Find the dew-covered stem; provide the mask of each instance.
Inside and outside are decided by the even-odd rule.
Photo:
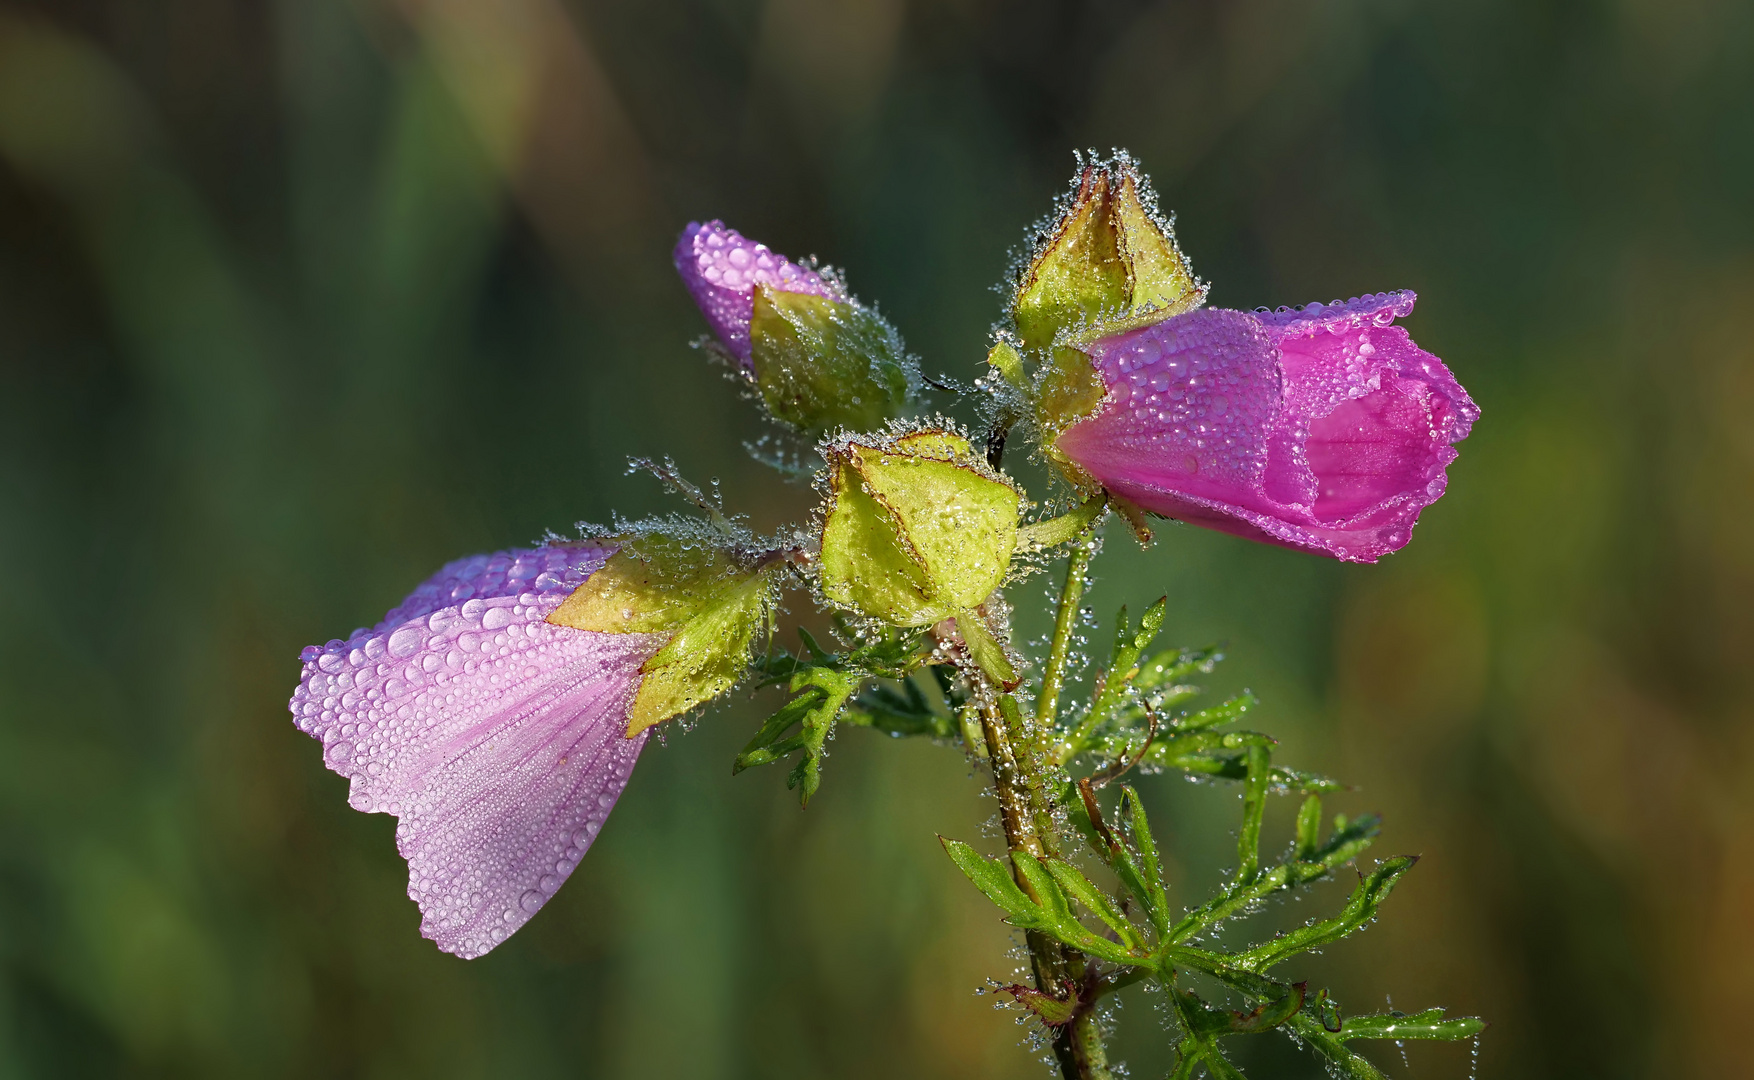
[[[1072,637],[1077,621],[1090,563],[1095,550],[1094,537],[1082,540],[1074,546],[1068,561],[1066,578],[1058,603],[1054,633],[1045,667],[1036,713],[1038,723],[1045,729],[1051,728],[1057,717],[1058,702],[1063,686]]]

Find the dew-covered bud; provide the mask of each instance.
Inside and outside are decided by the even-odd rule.
[[[768,617],[772,599],[771,563],[715,541],[711,535],[652,529],[627,538],[611,558],[548,616],[549,623],[602,633],[664,635],[668,640],[640,667],[643,677],[628,715],[627,733],[629,737],[729,690],[748,668],[750,642]]]
[[[1158,212],[1155,195],[1131,158],[1120,154],[1110,161],[1093,163],[1082,170],[1052,225],[1038,235],[1028,262],[1020,266],[1010,308],[1022,349],[1040,364],[1035,415],[1050,457],[1059,460],[1052,448],[1052,437],[1071,423],[1097,411],[1106,389],[1094,379],[1090,358],[1080,346],[1091,338],[1150,325],[1199,306],[1206,293],[1175,244],[1172,223]]]
[[[811,436],[839,429],[869,429],[903,413],[917,393],[920,378],[896,331],[875,312],[854,300],[837,274],[792,262],[717,221],[687,226],[674,251],[674,263],[717,338],[718,346],[748,376],[773,418]]]
[[[1276,313],[1205,309],[1091,343],[1092,369],[1106,395],[1098,412],[1067,427],[1055,440],[1054,451],[1109,493],[1161,516],[1350,561],[1370,562],[1407,544],[1419,514],[1445,491],[1447,468],[1480,411],[1439,358],[1421,349],[1395,321],[1411,313],[1415,294],[1397,291]]]
[[[924,627],[979,607],[1004,580],[1017,542],[1021,494],[1007,479],[990,469],[964,436],[951,431],[933,429],[888,436],[854,436],[826,446],[828,497],[821,544],[821,583],[825,599],[898,627]]]

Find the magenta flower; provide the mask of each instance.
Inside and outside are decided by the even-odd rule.
[[[1097,341],[1087,349],[1108,392],[1102,411],[1065,428],[1056,447],[1109,490],[1155,513],[1234,534],[1359,562],[1370,562],[1405,545],[1419,513],[1443,494],[1455,443],[1466,437],[1479,410],[1438,358],[1420,349],[1394,320],[1411,312],[1416,296],[1404,291],[1274,313],[1202,309]]]
[[[755,286],[763,284],[776,291],[809,294],[837,301],[847,301],[834,281],[825,279],[810,268],[797,265],[762,244],[752,242],[715,219],[704,224],[689,222],[672,253],[676,268],[718,340],[746,369],[752,367],[750,329]]]
[[[409,894],[422,911],[421,933],[445,951],[467,958],[483,955],[525,923],[555,892],[589,848],[628,780],[646,735],[624,738],[628,710],[641,681],[640,667],[665,640],[665,635],[596,633],[548,623],[544,619],[615,552],[613,546],[577,545],[500,552],[454,561],[416,589],[375,628],[302,651],[303,677],[289,704],[299,728],[322,742],[328,768],[351,779],[349,802],[356,810],[396,814],[398,849],[409,865]]]

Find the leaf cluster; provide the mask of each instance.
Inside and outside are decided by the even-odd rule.
[[[1410,1016],[1394,1012],[1344,1018],[1328,993],[1278,976],[1274,969],[1300,955],[1340,940],[1367,926],[1416,857],[1396,856],[1358,874],[1358,883],[1338,912],[1233,950],[1208,943],[1222,924],[1354,864],[1378,836],[1377,816],[1336,816],[1323,836],[1322,794],[1341,788],[1333,781],[1273,765],[1273,740],[1258,732],[1231,729],[1256,703],[1249,693],[1200,710],[1179,709],[1201,691],[1183,680],[1211,670],[1221,657],[1216,650],[1174,650],[1140,660],[1162,621],[1161,601],[1133,627],[1123,610],[1110,658],[1086,710],[1058,727],[1055,746],[1062,763],[1085,754],[1110,763],[1088,777],[1065,780],[1059,794],[1066,820],[1114,886],[1105,890],[1069,858],[1013,850],[1000,860],[985,857],[963,842],[941,839],[950,858],[1018,929],[1046,935],[1085,960],[1085,978],[1065,984],[1062,997],[1012,988],[1017,1000],[1046,1024],[1058,1027],[1095,1008],[1104,995],[1145,979],[1165,990],[1181,1033],[1176,1076],[1191,1076],[1200,1065],[1213,1077],[1241,1076],[1221,1047],[1230,1036],[1285,1030],[1324,1059],[1333,1074],[1357,1080],[1382,1077],[1379,1070],[1347,1044],[1359,1039],[1465,1039],[1483,1030],[1481,1020],[1446,1017],[1436,1008]],[[1238,780],[1244,793],[1235,870],[1219,893],[1189,910],[1172,904],[1144,807],[1134,787],[1124,784],[1111,823],[1098,797],[1104,785],[1132,766],[1179,770],[1192,777]],[[1259,841],[1269,793],[1302,793],[1292,846],[1278,862],[1263,867]],[[1207,1000],[1194,981],[1214,982],[1244,1006],[1235,1010]]]

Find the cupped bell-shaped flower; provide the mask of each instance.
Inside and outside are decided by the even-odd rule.
[[[298,728],[322,741],[326,766],[351,780],[349,803],[357,810],[397,815],[397,847],[409,866],[409,894],[422,911],[421,933],[445,951],[467,958],[483,955],[521,926],[552,897],[594,841],[630,776],[646,734],[626,738],[627,718],[642,681],[641,666],[664,645],[663,635],[594,633],[549,623],[548,616],[605,564],[614,547],[586,544],[498,552],[454,561],[420,586],[377,626],[302,652],[303,674],[290,704]]]
[[[855,301],[838,275],[794,263],[716,221],[688,224],[674,251],[674,264],[724,351],[750,378],[771,415],[800,432],[815,435],[841,428],[869,429],[904,412],[917,392],[920,378],[898,335],[878,314]]]
[[[558,889],[593,842],[628,780],[649,728],[725,691],[746,668],[751,637],[765,617],[770,589],[767,566],[700,542],[699,535],[653,530],[615,540],[511,550],[454,561],[417,589],[374,628],[303,651],[304,672],[290,703],[298,727],[322,741],[327,767],[349,778],[352,807],[398,816],[397,846],[409,865],[409,894],[422,911],[421,932],[443,950],[469,959],[486,953],[527,921]]]
[[[1394,292],[1275,313],[1204,309],[1088,343],[1084,350],[1106,394],[1098,410],[1061,431],[1052,448],[1090,480],[1150,512],[1227,532],[1357,562],[1370,562],[1407,544],[1419,513],[1444,493],[1447,469],[1479,410],[1438,357],[1419,348],[1395,320],[1412,312],[1414,293]]]

